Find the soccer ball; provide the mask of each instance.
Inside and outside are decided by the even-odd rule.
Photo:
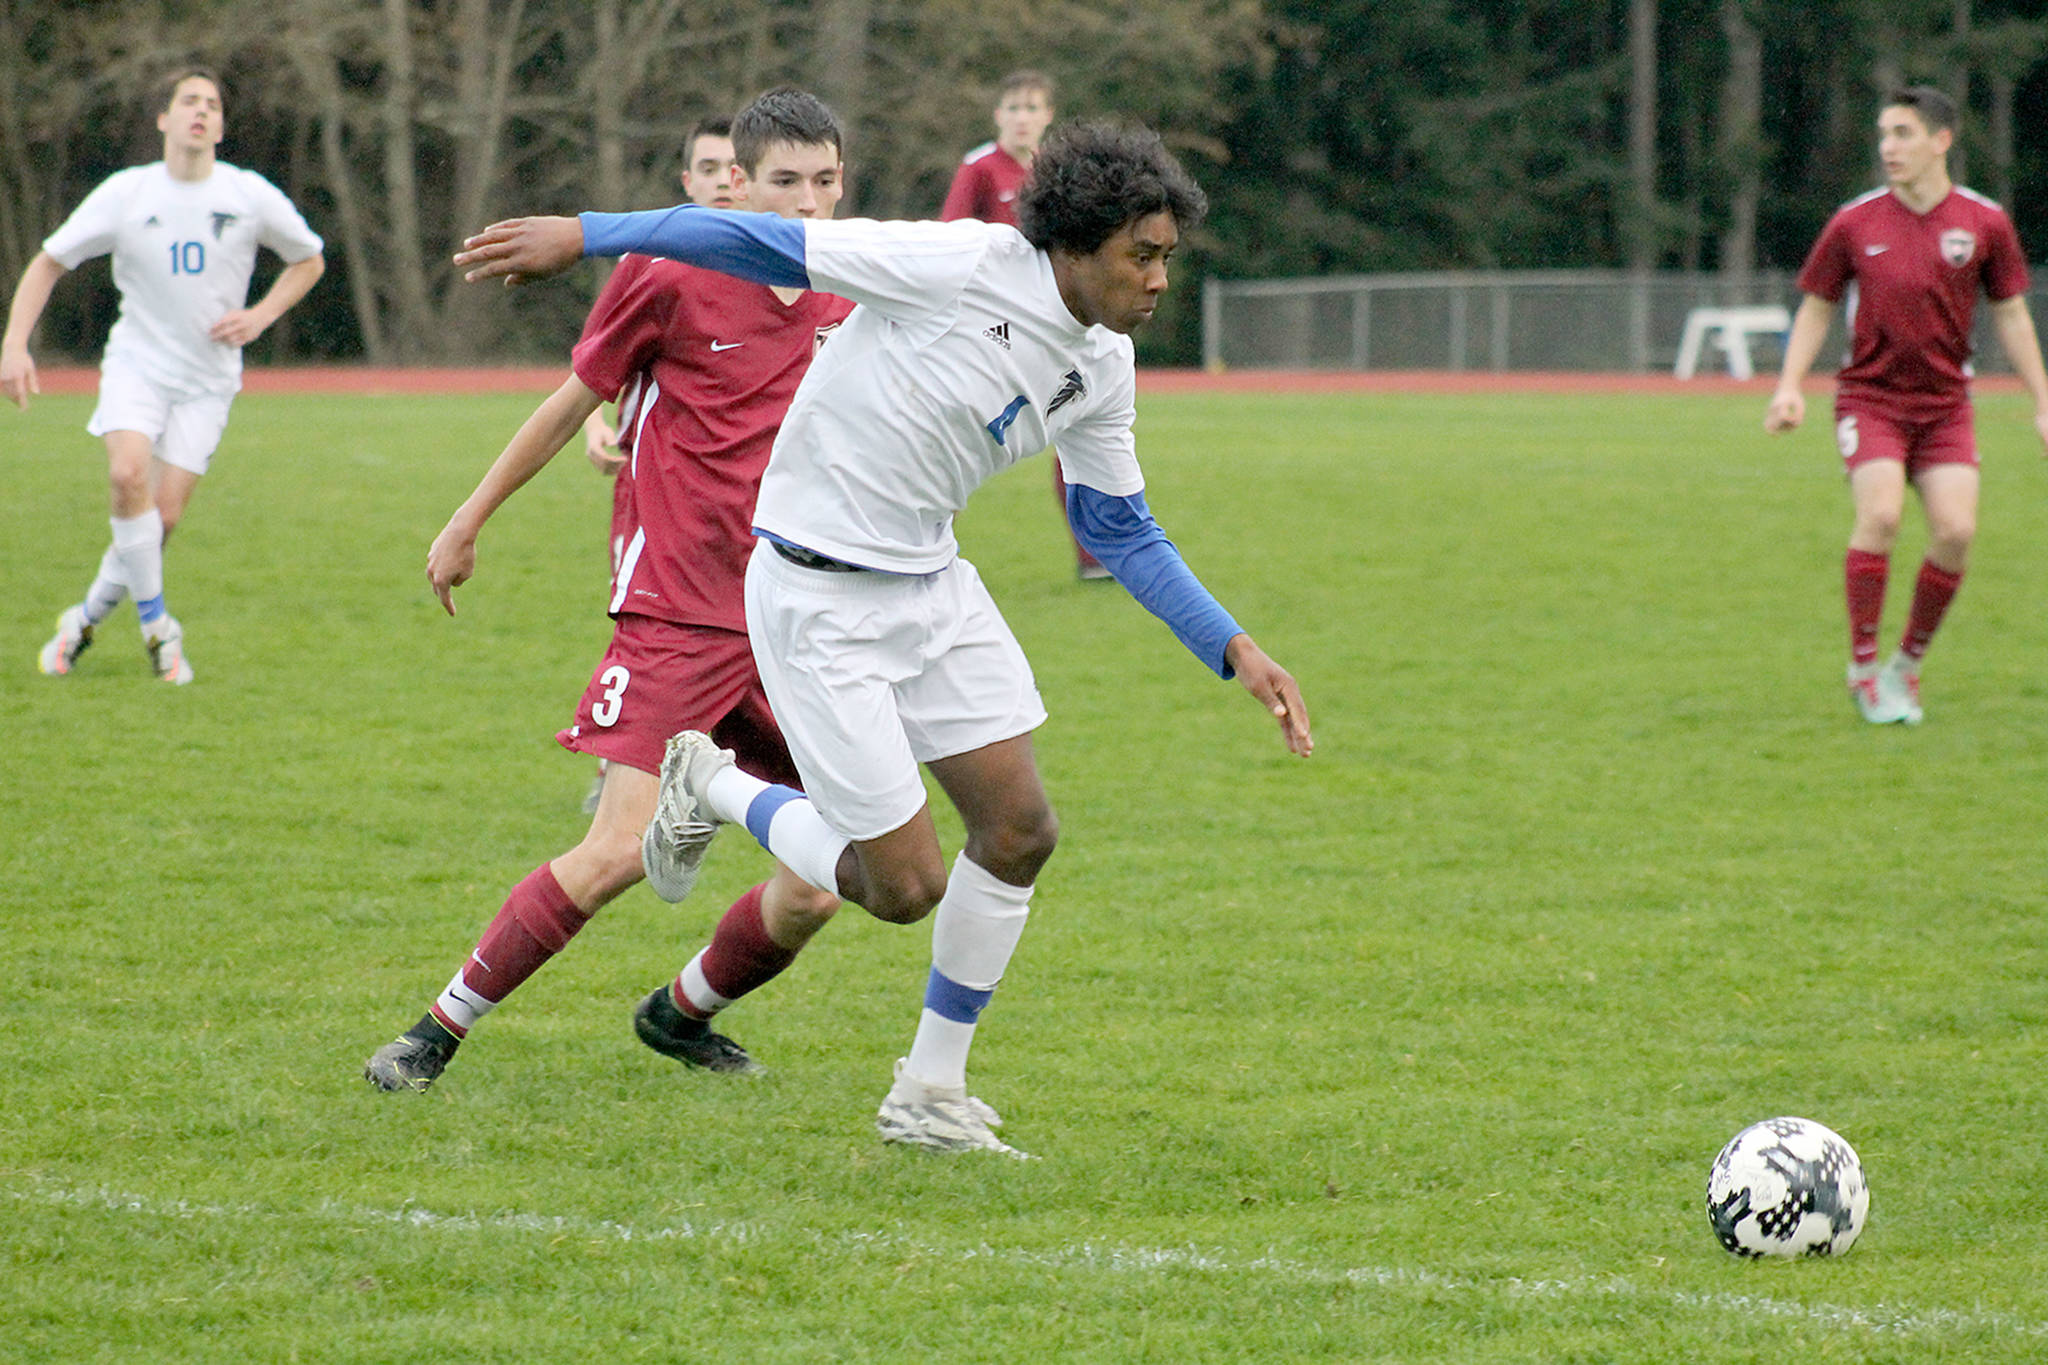
[[[1714,1159],[1707,1182],[1706,1209],[1714,1233],[1728,1252],[1745,1257],[1794,1257],[1842,1254],[1854,1244],[1866,1223],[1869,1188],[1857,1153],[1837,1134],[1819,1123],[1796,1117],[1780,1117],[1753,1124],[1737,1134]]]

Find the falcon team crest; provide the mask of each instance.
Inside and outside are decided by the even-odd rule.
[[[1976,235],[1967,229],[1950,229],[1943,232],[1939,239],[1939,246],[1943,259],[1953,267],[1961,267],[1969,263],[1975,253]]]
[[[1048,418],[1061,407],[1074,400],[1085,395],[1086,389],[1084,378],[1077,369],[1070,369],[1063,378],[1063,382],[1047,405],[1046,414]]]

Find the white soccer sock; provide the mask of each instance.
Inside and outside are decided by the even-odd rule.
[[[114,555],[120,566],[122,580],[133,595],[143,624],[147,626],[164,616],[162,554],[163,526],[159,510],[153,507],[138,516],[110,518]]]
[[[716,772],[704,792],[704,802],[718,818],[729,823],[744,823],[749,806],[754,799],[769,788],[770,784],[739,769],[736,764],[727,764]]]
[[[459,969],[435,1002],[435,1010],[448,1022],[456,1026],[462,1037],[482,1017],[495,1008],[499,1002],[487,1000],[465,984],[463,970]]]
[[[964,852],[955,860],[948,886],[934,915],[933,960],[917,1031],[904,1068],[914,1078],[934,1088],[964,1087],[966,1062],[978,1018],[1006,970],[1027,921],[1033,886],[1011,886],[969,860]]]
[[[704,802],[720,819],[744,824],[760,845],[812,886],[838,894],[837,864],[851,841],[829,828],[810,801],[793,788],[766,783],[729,764],[712,777],[704,794]]]
[[[733,1003],[713,989],[705,976],[702,966],[708,947],[692,958],[679,977],[680,990],[676,992],[686,999],[689,1007],[703,1017],[709,1018]]]
[[[127,587],[116,548],[110,544],[104,554],[95,578],[81,604],[81,610],[88,624],[96,625],[113,612],[127,596]]]

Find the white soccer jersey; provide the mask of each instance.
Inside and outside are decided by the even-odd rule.
[[[210,340],[208,329],[226,313],[245,306],[258,246],[269,248],[289,263],[320,253],[323,244],[286,196],[258,173],[218,162],[204,181],[179,181],[158,162],[119,171],[101,183],[42,245],[45,252],[69,270],[98,255],[111,253],[113,278],[122,302],[106,345],[106,361],[131,366],[156,383],[177,392],[232,394],[240,386],[241,349]]]
[[[945,223],[809,220],[804,223],[805,266],[813,287],[860,304],[815,361],[797,391],[760,486],[754,524],[771,535],[846,562],[901,573],[936,572],[957,557],[953,517],[988,477],[1056,442],[1068,480],[1113,495],[1135,494],[1144,487],[1134,448],[1135,372],[1129,338],[1076,320],[1059,294],[1049,260],[1012,227],[967,220]]]

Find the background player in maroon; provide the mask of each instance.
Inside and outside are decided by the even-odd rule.
[[[530,417],[436,539],[428,556],[428,577],[451,615],[453,589],[474,573],[477,536],[491,514],[565,445],[604,399],[638,388],[627,414],[631,513],[609,603],[616,633],[560,743],[608,761],[605,783],[589,831],[576,847],[542,865],[514,887],[470,956],[419,1022],[368,1060],[364,1074],[379,1088],[424,1090],[438,1077],[471,1026],[566,945],[598,909],[642,878],[641,839],[656,810],[659,766],[668,736],[681,729],[709,728],[766,780],[797,780],[762,693],[745,630],[742,585],[758,482],[789,402],[818,345],[852,308],[836,297],[751,284],[670,261],[628,256],[607,282],[573,354],[574,373]],[[780,972],[838,904],[779,865],[773,878],[743,895],[722,918],[709,945],[676,980],[643,1000],[634,1021],[641,1040],[666,1055],[717,1071],[759,1070],[743,1049],[708,1027],[710,1015]],[[794,218],[832,215],[842,183],[838,127],[821,102],[799,92],[774,91],[735,118],[736,190],[744,206]]]
[[[638,405],[638,379],[617,394],[617,426],[605,421],[601,405],[583,423],[586,456],[600,475],[613,479],[613,505],[608,544],[609,565],[615,573],[630,532],[631,478],[622,474],[628,458],[621,448],[621,428],[630,431],[631,418]],[[707,207],[726,209],[735,207],[733,180],[734,159],[729,118],[721,116],[701,120],[686,137],[680,185],[688,201]],[[599,759],[597,777],[582,806],[585,814],[594,814],[601,797],[605,760]]]
[[[1017,202],[1041,141],[1054,116],[1054,85],[1050,77],[1036,70],[1018,70],[1001,81],[993,117],[999,136],[970,150],[958,168],[940,213],[944,221],[967,218],[1018,226]],[[1108,572],[1068,530],[1079,578],[1106,581]],[[1065,526],[1066,483],[1056,451],[1050,463],[1054,493]]]
[[[724,209],[736,207],[732,174],[734,163],[730,119],[722,116],[703,119],[691,129],[684,143],[684,163],[678,179],[687,201],[704,206]],[[617,427],[604,420],[602,409],[594,412],[584,425],[586,456],[601,475],[615,476],[626,463],[620,447],[619,428],[626,424],[622,413]],[[624,520],[625,491],[630,482],[615,485],[614,533]],[[624,540],[617,539],[613,547],[614,563]],[[623,406],[626,395],[619,396]]]
[[[945,221],[966,218],[1017,225],[1017,200],[1041,140],[1054,115],[1054,89],[1052,79],[1039,71],[1021,70],[1006,76],[999,86],[994,115],[997,137],[968,151],[956,172],[940,214]]]
[[[1799,426],[1806,407],[1800,388],[1846,295],[1849,302],[1849,353],[1836,392],[1836,436],[1854,498],[1854,524],[1845,559],[1845,588],[1852,646],[1847,685],[1862,716],[1873,723],[1919,723],[1921,660],[1961,582],[1975,529],[1980,480],[1969,386],[1970,333],[1978,294],[1990,297],[1994,329],[2009,360],[2035,400],[2035,429],[2048,449],[2048,376],[2025,298],[2028,274],[2013,225],[1997,204],[1951,181],[1946,164],[1957,118],[1953,100],[1928,86],[1892,93],[1878,117],[1879,151],[1888,184],[1845,205],[1825,227],[1798,277],[1803,294],[1764,426],[1773,433]],[[1930,537],[1900,648],[1881,669],[1877,664],[1878,634],[1890,556],[1899,528],[1908,481],[1919,491]]]

